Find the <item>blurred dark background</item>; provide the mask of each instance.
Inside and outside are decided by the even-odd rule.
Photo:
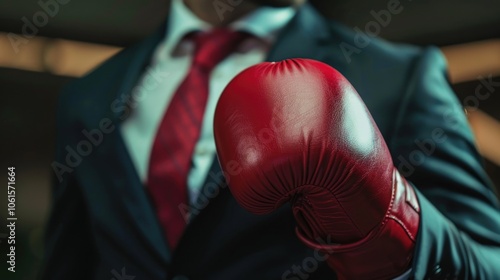
[[[54,147],[56,101],[59,91],[64,84],[86,73],[122,48],[141,40],[164,22],[169,4],[167,0],[64,0],[40,1],[58,3],[58,9],[48,16],[44,26],[29,31],[30,38],[22,36],[27,19],[32,23],[44,10],[37,0],[0,0],[0,52],[1,134],[1,164],[6,176],[8,166],[15,166],[17,175],[17,265],[15,274],[7,273],[5,251],[7,243],[5,238],[6,228],[0,229],[1,246],[0,267],[0,279],[34,279],[41,261],[43,250],[42,243],[43,231],[50,205],[51,165]],[[500,0],[446,0],[440,1],[418,0],[405,0],[400,2],[404,9],[400,14],[394,15],[389,24],[381,28],[379,36],[389,40],[420,45],[436,45],[441,46],[450,64],[450,78],[459,99],[463,104],[480,110],[470,110],[470,118],[480,150],[485,158],[485,166],[496,185],[500,185],[500,158],[499,154],[500,132],[500,87],[496,87],[486,100],[474,99],[475,88],[480,84],[480,76],[487,77],[491,75],[493,80],[500,81]],[[388,0],[321,1],[317,0],[312,2],[324,14],[337,21],[363,30],[367,23],[374,20],[372,12],[387,8]],[[0,204],[1,221],[5,221],[7,205],[4,192]]]

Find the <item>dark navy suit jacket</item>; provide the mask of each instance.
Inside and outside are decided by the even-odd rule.
[[[56,179],[53,197],[53,207],[47,231],[46,258],[41,278],[54,280],[81,279],[137,279],[335,279],[335,274],[295,237],[293,218],[288,205],[268,216],[254,216],[243,210],[232,197],[215,161],[204,186],[200,200],[192,211],[193,217],[175,252],[171,252],[167,246],[150,200],[135,170],[119,131],[120,124],[128,114],[127,98],[151,59],[152,52],[166,34],[163,28],[146,40],[119,53],[87,76],[72,83],[61,94],[58,108],[56,169],[61,177]],[[306,3],[283,31],[267,57],[269,61],[298,57],[320,60],[339,70],[354,85],[369,109],[388,145],[395,164],[416,188],[421,207],[421,222],[411,276],[418,279],[500,279],[500,217],[499,204],[481,164],[481,159],[475,148],[472,135],[461,107],[447,81],[445,60],[438,49],[396,45],[373,38],[368,45],[355,44],[356,34],[337,23],[325,19]],[[97,128],[104,134],[101,140],[95,133],[93,146],[82,144]],[[80,159],[71,153],[72,149],[80,154]]]

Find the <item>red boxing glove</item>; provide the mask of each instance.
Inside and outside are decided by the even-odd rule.
[[[396,170],[385,142],[360,97],[350,83],[338,72],[329,66],[320,62],[306,59],[293,59],[275,63],[262,63],[249,68],[235,77],[224,90],[216,108],[214,124],[215,141],[221,166],[227,177],[231,191],[237,201],[249,211],[258,214],[269,213],[290,200],[297,223],[297,233],[300,239],[310,247],[328,252],[329,257],[327,262],[337,273],[340,279],[388,279],[399,276],[410,268],[419,224],[419,205],[413,188]],[[317,240],[332,239],[335,244],[323,244]],[[234,163],[239,164],[238,172],[234,172]]]

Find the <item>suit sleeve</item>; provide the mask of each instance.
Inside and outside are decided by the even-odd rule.
[[[46,228],[45,243],[45,252],[41,274],[40,278],[44,280],[87,279],[92,279],[94,248],[89,232],[89,221],[86,209],[85,201],[82,194],[75,175],[72,171],[68,172],[64,167],[71,168],[65,160],[66,154],[65,146],[69,144],[69,138],[70,132],[67,118],[64,107],[68,107],[70,105],[60,99],[57,116],[56,156],[52,166],[54,177],[53,183],[52,206],[50,217]]]
[[[412,271],[415,279],[497,279],[500,275],[500,215],[499,204],[487,175],[483,169],[481,159],[475,147],[473,137],[462,108],[450,86],[446,78],[446,63],[440,51],[435,48],[429,48],[415,61],[407,90],[397,119],[393,137],[389,145],[395,164],[403,175],[415,186],[421,209],[421,218]]]

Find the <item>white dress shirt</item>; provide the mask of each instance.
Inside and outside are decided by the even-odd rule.
[[[211,26],[196,17],[185,5],[181,0],[173,0],[168,20],[167,35],[155,50],[148,70],[143,75],[134,90],[140,92],[133,92],[133,96],[139,96],[133,102],[131,115],[124,122],[121,127],[121,132],[138,174],[143,183],[147,182],[150,154],[159,125],[176,90],[187,74],[191,63],[193,46],[192,42],[183,39],[185,35],[193,31],[202,31],[211,30]],[[201,135],[197,142],[192,160],[193,164],[188,176],[189,200],[193,205],[207,176],[216,153],[213,131],[213,121],[216,104],[224,88],[234,76],[246,68],[264,60],[279,31],[288,23],[295,13],[295,9],[291,7],[279,8],[261,7],[243,18],[229,25],[230,29],[245,31],[254,35],[243,42],[240,48],[217,65],[211,72],[209,87],[209,94],[202,126]],[[393,280],[401,280],[408,279],[411,269],[405,273]],[[166,78],[159,80],[157,76]]]

